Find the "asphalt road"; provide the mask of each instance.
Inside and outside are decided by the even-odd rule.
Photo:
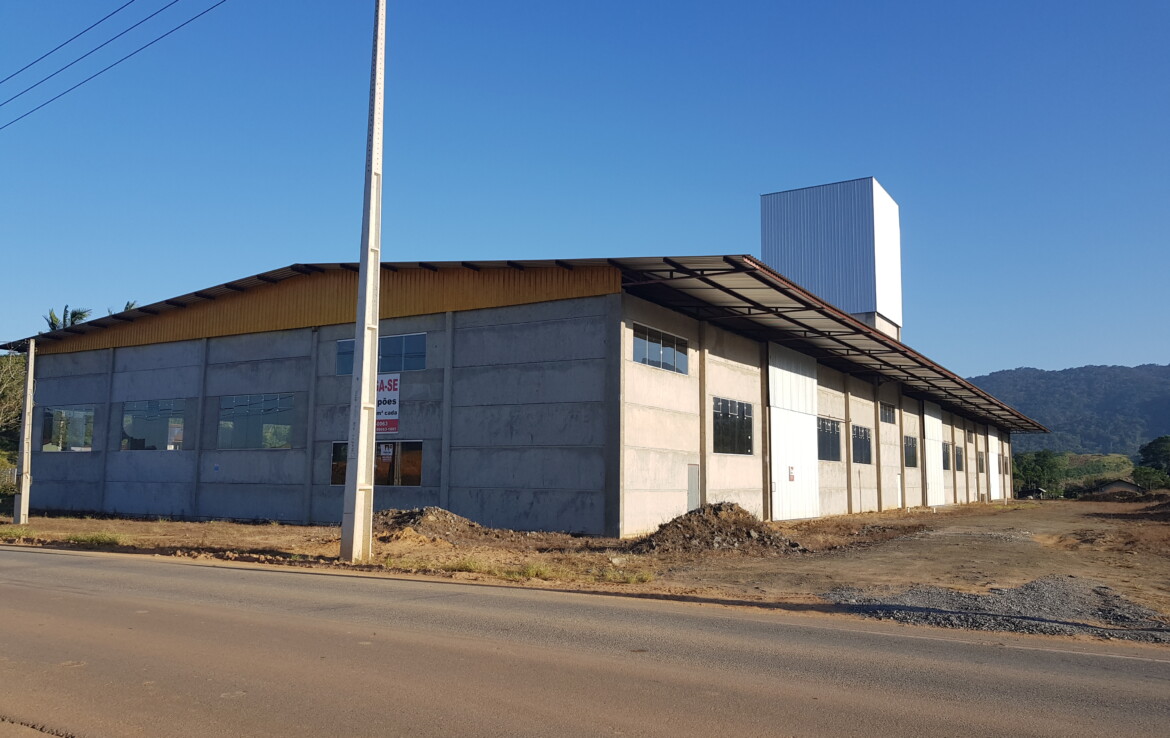
[[[1170,648],[961,633],[756,609],[285,569],[248,568],[168,559],[0,547],[0,738],[35,738],[39,731],[57,736],[628,735],[862,735],[1165,736],[1170,720]]]

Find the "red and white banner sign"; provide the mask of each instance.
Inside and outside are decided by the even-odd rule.
[[[376,425],[376,433],[397,433],[399,421],[399,394],[400,374],[396,373],[378,374],[377,386]]]

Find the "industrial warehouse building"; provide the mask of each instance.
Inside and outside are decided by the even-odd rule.
[[[1044,432],[1044,428],[901,343],[897,205],[870,178],[763,197],[764,260],[738,255],[445,263],[383,263],[379,371],[398,416],[378,433],[375,509],[437,505],[490,526],[630,536],[708,502],[732,501],[767,519],[793,519],[851,512],[1000,499],[1011,494],[1009,432]],[[33,508],[188,518],[234,518],[329,523],[341,521],[351,385],[357,268],[354,264],[295,264],[36,337],[31,504]]]

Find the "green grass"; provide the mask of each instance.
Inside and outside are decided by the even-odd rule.
[[[72,534],[67,537],[66,541],[79,545],[92,548],[123,545],[123,538],[116,534],[101,532],[77,534]]]
[[[16,526],[10,525],[8,526],[0,526],[0,539],[4,539],[27,538],[32,536],[32,530],[27,526]]]

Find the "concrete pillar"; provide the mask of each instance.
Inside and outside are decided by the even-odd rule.
[[[443,379],[442,400],[440,470],[440,482],[439,505],[444,509],[450,508],[451,441],[453,404],[453,357],[455,338],[453,311],[446,311],[444,318],[444,325],[446,344]]]
[[[115,369],[116,354],[117,348],[109,348],[108,353],[107,378],[107,388],[105,406],[105,418],[102,445],[102,477],[100,483],[100,502],[99,509],[106,512],[106,501],[110,458],[113,452],[120,450],[120,433],[117,437],[118,448],[114,448],[115,435],[110,431],[115,419],[112,409],[113,385],[113,377]],[[95,442],[98,432],[98,423],[95,407],[94,437]]]
[[[31,485],[32,426],[34,402],[36,340],[30,338],[26,358],[26,378],[18,457],[17,493],[14,502],[13,522],[18,526],[28,523]]]
[[[319,369],[318,365],[319,351],[319,329],[315,325],[311,331],[310,358],[310,377],[307,401],[308,406],[306,420],[306,456],[304,489],[302,501],[302,523],[307,524],[311,522],[312,514],[313,474],[316,449],[316,443],[315,422],[317,414],[317,405],[316,401]]]

